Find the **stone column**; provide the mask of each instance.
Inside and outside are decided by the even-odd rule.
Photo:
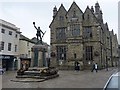
[[[45,45],[37,44],[39,45],[34,45],[32,48],[32,53],[31,66],[34,67],[34,66],[37,67],[42,67],[47,65],[44,65],[46,61],[46,54],[45,54],[47,51],[47,46]]]

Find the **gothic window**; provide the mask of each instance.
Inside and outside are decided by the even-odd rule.
[[[64,27],[60,28],[57,28],[56,31],[56,39],[59,40],[65,40],[66,38],[66,33],[65,32],[66,28]]]
[[[85,56],[86,60],[93,60],[93,46],[86,46],[85,49],[85,55],[86,57]]]
[[[72,11],[73,13],[73,14],[72,18],[76,18],[76,9],[74,7]]]
[[[90,18],[88,13],[87,18],[88,20]]]
[[[76,60],[77,56],[76,53],[74,53],[74,57]]]
[[[73,14],[73,18],[77,17],[76,16],[76,11],[74,9]]]
[[[71,26],[71,33],[73,37],[80,36],[80,25],[78,24],[74,24],[72,25]]]
[[[57,46],[57,60],[66,60],[66,47],[64,46]]]
[[[91,27],[84,27],[83,34],[84,39],[87,39],[92,38],[92,31]]]

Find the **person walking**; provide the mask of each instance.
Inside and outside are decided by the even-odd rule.
[[[97,63],[94,63],[92,67],[91,73],[92,72],[95,70],[97,73],[98,71],[98,67]]]
[[[96,72],[98,72],[98,66],[96,62],[95,67]]]
[[[77,62],[77,71],[80,71],[80,64],[81,63]]]
[[[95,64],[93,63],[91,72],[93,72],[95,68]]]

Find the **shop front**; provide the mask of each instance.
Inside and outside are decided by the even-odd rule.
[[[0,59],[2,62],[2,68],[6,70],[6,71],[10,70],[14,70],[14,59],[15,61],[16,57],[12,55],[0,55]]]

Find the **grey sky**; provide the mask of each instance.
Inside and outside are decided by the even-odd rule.
[[[94,6],[97,1],[98,1],[103,12],[104,23],[107,22],[110,30],[110,32],[112,28],[117,35],[118,31],[118,1],[120,0],[65,0],[67,1],[59,0],[25,0],[9,0],[9,3],[8,0],[0,0],[0,18],[7,21],[12,23],[16,25],[16,26],[20,28],[21,33],[27,37],[31,38],[36,36],[36,31],[34,27],[33,26],[32,22],[34,21],[36,22],[36,26],[40,26],[40,27],[43,31],[47,31],[43,39],[45,39],[43,40],[49,44],[50,44],[50,31],[49,26],[52,20],[53,10],[54,6],[56,6],[59,10],[59,8],[62,2],[67,11],[69,9],[73,1],[75,1],[82,11],[84,12],[88,4],[90,6],[88,7]]]

